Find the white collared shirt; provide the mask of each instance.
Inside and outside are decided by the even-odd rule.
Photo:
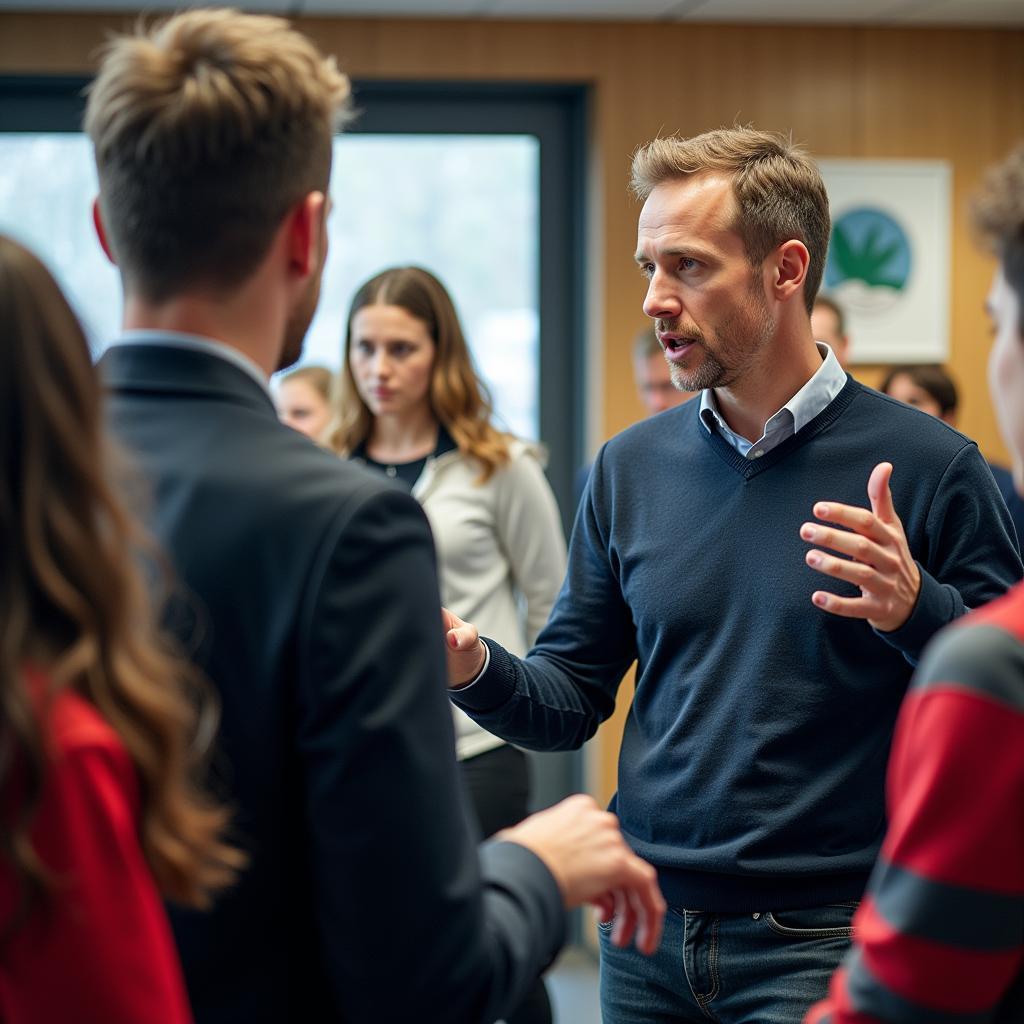
[[[836,397],[846,384],[847,376],[829,346],[822,342],[815,342],[822,357],[822,364],[811,378],[785,405],[767,420],[761,439],[751,442],[730,429],[719,412],[713,389],[705,389],[701,395],[699,412],[703,426],[710,434],[713,422],[726,441],[743,456],[749,459],[758,458],[774,448],[798,431],[826,408]]]
[[[152,329],[135,329],[126,331],[116,339],[111,342],[109,347],[141,345],[155,345],[201,352],[218,357],[235,365],[256,381],[264,392],[270,394],[268,380],[262,369],[251,359],[238,350],[215,339],[183,332]]]

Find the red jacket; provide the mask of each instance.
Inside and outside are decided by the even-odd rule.
[[[135,769],[120,739],[89,702],[66,691],[55,700],[47,726],[53,758],[45,780],[41,805],[30,832],[34,849],[55,881],[49,895],[0,953],[0,1020],[9,1024],[188,1024],[192,1018],[166,914],[139,843],[139,786]],[[0,860],[0,923],[9,922],[17,904],[11,864]]]

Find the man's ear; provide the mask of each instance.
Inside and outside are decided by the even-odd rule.
[[[93,200],[92,209],[92,217],[94,226],[99,243],[104,253],[112,265],[117,266],[117,261],[109,242],[103,219],[98,196]]]
[[[318,269],[320,261],[321,243],[321,233],[325,230],[324,213],[325,195],[318,190],[305,195],[293,209],[289,219],[287,245],[290,268],[298,277],[308,277]]]
[[[792,239],[780,245],[775,251],[771,278],[769,285],[772,294],[779,301],[787,301],[802,292],[810,262],[809,251],[800,240]]]

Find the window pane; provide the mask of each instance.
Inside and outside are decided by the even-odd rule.
[[[499,418],[512,432],[535,439],[539,433],[538,328],[538,209],[539,143],[531,135],[357,135],[336,139],[328,255],[319,310],[309,332],[304,360],[339,367],[346,310],[357,285],[388,265],[419,264],[436,273],[452,293],[482,376],[491,388]],[[13,235],[40,254],[53,270],[82,318],[96,354],[117,333],[120,315],[120,285],[116,271],[106,261],[93,234],[90,209],[97,187],[89,142],[81,133],[5,134],[0,134],[0,231]]]
[[[95,237],[91,214],[91,206],[98,189],[90,142],[80,133],[1,133],[0,138],[0,231],[13,237],[37,253],[51,269],[81,319],[95,355],[119,330],[121,311],[121,289],[118,273],[105,257]]]
[[[305,361],[339,365],[348,306],[356,287],[389,265],[419,264],[438,275],[452,294],[480,372],[490,386],[500,420],[516,434],[537,439],[539,430],[538,335],[538,212],[539,142],[530,135],[385,135],[361,134],[337,138],[331,188],[333,205],[329,226],[330,249],[319,310],[307,340]]]

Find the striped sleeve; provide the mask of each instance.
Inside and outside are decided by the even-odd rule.
[[[866,896],[855,920],[855,944],[847,961],[833,978],[828,999],[811,1010],[805,1024],[977,1024],[998,1021],[1024,1021],[1021,977],[1024,973],[1024,643],[995,616],[982,615],[939,636],[923,662],[899,717],[888,774],[889,829]]]

